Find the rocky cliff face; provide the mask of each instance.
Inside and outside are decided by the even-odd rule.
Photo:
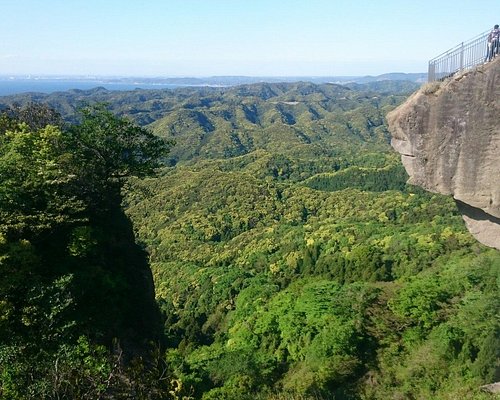
[[[387,115],[393,146],[402,156],[402,161],[410,177],[410,183],[421,186],[429,191],[453,195],[471,233],[482,243],[500,249],[500,56],[494,61],[470,71],[459,74],[442,82],[428,84],[408,99],[406,103]]]

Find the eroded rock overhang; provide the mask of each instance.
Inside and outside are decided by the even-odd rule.
[[[409,183],[418,185],[432,192],[453,195],[469,230],[478,240],[486,245],[500,249],[500,56],[493,61],[469,71],[462,72],[442,82],[430,83],[424,86],[399,107],[386,116],[392,136],[392,146],[401,154],[403,163],[410,177]]]

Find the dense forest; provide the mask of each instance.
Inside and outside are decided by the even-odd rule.
[[[102,89],[0,99],[4,109],[0,124],[0,399],[366,399],[492,399],[480,386],[500,380],[500,329],[497,317],[499,310],[500,252],[481,246],[470,236],[451,198],[426,192],[406,184],[407,177],[397,155],[391,150],[384,116],[407,97],[408,86],[389,81],[375,86],[298,83],[255,84],[224,88],[194,88],[165,91],[110,92]]]

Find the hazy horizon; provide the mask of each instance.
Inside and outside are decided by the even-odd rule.
[[[383,78],[379,79],[379,75],[347,76],[266,76],[246,76],[168,77],[154,76],[150,77],[130,76],[100,76],[36,75],[30,76],[22,75],[14,76],[0,75],[0,96],[5,96],[32,92],[46,94],[76,89],[81,90],[89,90],[102,87],[108,90],[165,89],[175,89],[181,87],[226,87],[245,84],[252,84],[264,82],[271,83],[297,82],[302,81],[317,84],[333,83],[335,84],[366,83],[370,81],[389,79],[399,79],[423,83],[426,79],[426,73],[406,74],[400,78],[400,73],[385,73]]]
[[[0,73],[0,78],[12,78],[26,79],[49,78],[57,78],[62,79],[66,78],[77,79],[131,79],[135,78],[156,79],[197,79],[220,78],[273,78],[277,79],[286,78],[299,78],[303,77],[312,78],[327,78],[331,77],[338,78],[347,78],[377,76],[392,74],[401,74],[410,75],[427,74],[427,71],[413,72],[390,71],[379,74],[345,75],[181,75],[105,75],[91,74],[87,75],[83,74],[10,74]]]

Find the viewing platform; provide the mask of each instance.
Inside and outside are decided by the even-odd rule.
[[[488,44],[488,36],[492,29],[490,29],[467,41],[462,43],[451,49],[430,60],[428,67],[428,82],[439,81],[454,75],[456,73],[466,69],[469,69],[482,64],[487,60]]]

